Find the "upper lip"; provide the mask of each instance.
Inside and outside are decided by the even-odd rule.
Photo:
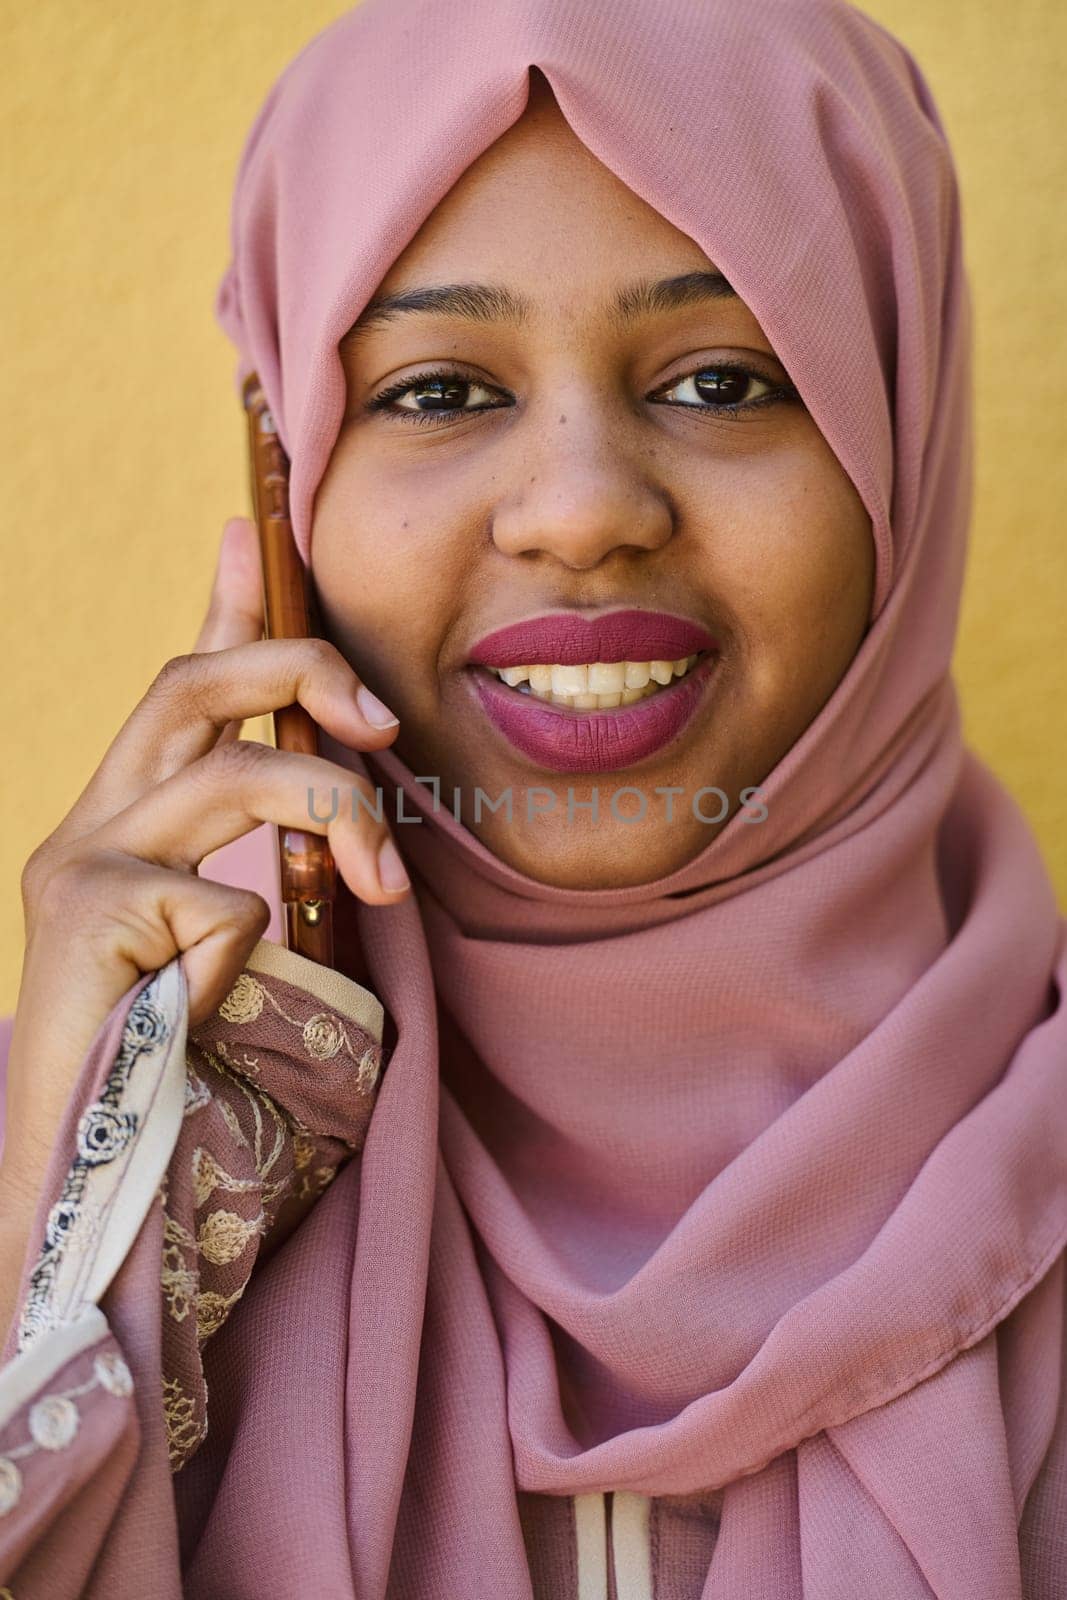
[[[525,619],[490,632],[471,648],[468,663],[500,668],[538,664],[576,665],[599,662],[675,660],[704,651],[718,650],[718,644],[702,624],[674,614],[638,609],[619,609],[590,618],[571,612],[552,612]]]

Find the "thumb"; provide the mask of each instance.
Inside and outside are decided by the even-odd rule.
[[[193,648],[194,653],[220,650],[262,638],[264,621],[263,614],[262,573],[257,530],[253,521],[245,517],[232,517],[225,522],[207,613]]]

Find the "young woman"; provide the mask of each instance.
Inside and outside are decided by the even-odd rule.
[[[695,1600],[1049,1600],[1067,1585],[1067,1423],[1063,1408],[1067,1147],[1063,921],[1023,816],[962,742],[950,665],[970,506],[970,321],[952,157],[926,84],[904,47],[842,0],[617,0],[593,7],[574,0],[368,0],[311,41],[271,91],[244,150],[218,316],[266,393],[290,458],[293,529],[317,590],[325,641],[263,641],[254,528],[229,523],[198,649],[163,667],[67,819],[27,864],[27,960],[13,1029],[4,1167],[8,1341],[0,1377],[0,1580],[18,1600],[145,1596]],[[265,842],[277,824],[308,825],[310,798],[343,876],[335,972],[263,939],[278,898]],[[299,700],[323,730],[318,758],[235,741],[239,720]]]

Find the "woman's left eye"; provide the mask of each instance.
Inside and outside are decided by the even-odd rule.
[[[753,369],[736,365],[712,364],[701,368],[664,389],[657,391],[657,395],[666,395],[689,388],[691,396],[695,395],[698,409],[711,409],[719,413],[735,413],[783,399],[792,398],[796,393],[787,386],[775,387],[772,381]],[[751,397],[748,393],[751,383],[763,386],[768,392]],[[671,404],[691,404],[691,401],[672,401]]]
[[[411,421],[439,424],[472,412],[500,408],[500,392],[454,371],[428,372],[401,381],[374,395],[367,409]],[[726,417],[768,405],[800,398],[796,390],[789,384],[777,386],[757,370],[734,363],[711,364],[702,367],[649,397],[657,398],[689,388],[696,399],[667,402]],[[767,392],[746,398],[752,383],[762,386]],[[513,403],[505,397],[504,406]]]

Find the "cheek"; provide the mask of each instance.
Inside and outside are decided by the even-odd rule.
[[[312,522],[312,568],[326,631],[358,671],[410,680],[434,669],[448,623],[459,602],[467,558],[461,529],[441,527],[440,505],[420,507],[417,495],[397,495],[395,484],[362,470],[336,453],[316,493]]]
[[[782,638],[802,633],[810,645],[814,632],[853,637],[865,627],[873,591],[874,551],[870,519],[855,488],[820,436],[821,447],[790,452],[748,487],[736,513],[729,548],[736,581],[745,596],[741,614],[747,632],[753,629]]]
[[[820,435],[790,450],[733,485],[729,517],[718,517],[709,548],[708,580],[727,599],[737,625],[745,697],[767,715],[792,721],[812,713],[842,677],[865,632],[873,590],[875,560],[870,518],[853,484]]]
[[[835,641],[843,649],[849,640],[858,642],[867,621],[873,587],[874,551],[869,517],[852,492],[841,494],[834,485],[823,485],[803,503],[803,510],[783,524],[784,537],[774,560],[775,581],[770,595],[777,627],[788,637],[802,636],[809,649],[820,643],[834,654]]]

